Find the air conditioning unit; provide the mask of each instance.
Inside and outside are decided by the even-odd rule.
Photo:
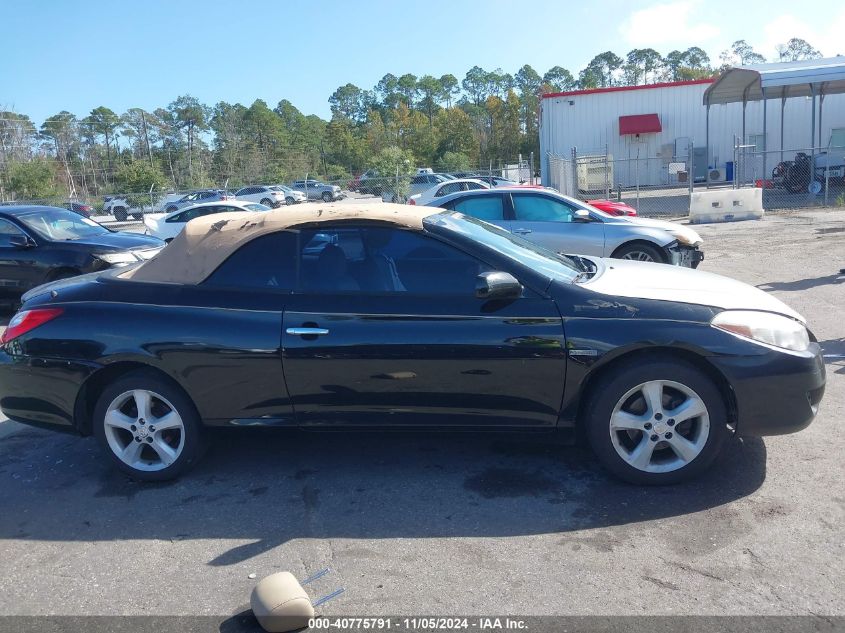
[[[709,170],[709,180],[712,182],[722,182],[726,181],[726,167],[721,167],[719,168],[714,168]]]

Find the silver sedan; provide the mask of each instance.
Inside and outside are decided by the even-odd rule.
[[[695,231],[679,224],[660,220],[609,215],[585,203],[550,190],[519,187],[500,187],[492,189],[460,192],[435,199],[429,205],[453,210],[495,224],[536,244],[553,251],[561,253],[667,263],[695,268],[703,258],[700,237]]]

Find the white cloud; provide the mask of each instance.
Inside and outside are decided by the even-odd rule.
[[[720,31],[718,27],[712,24],[698,21],[700,0],[683,0],[655,5],[633,12],[619,27],[620,33],[627,42],[636,47],[652,47],[681,46],[685,48],[692,46],[707,47],[708,43],[719,35]]]
[[[776,47],[781,44],[785,44],[790,38],[797,37],[805,40],[827,57],[845,53],[845,44],[841,35],[845,32],[845,8],[837,14],[829,15],[825,20],[825,25],[822,29],[812,27],[799,17],[789,14],[783,14],[764,25],[762,38],[748,38],[749,42],[753,43],[756,51],[773,61],[777,60]]]

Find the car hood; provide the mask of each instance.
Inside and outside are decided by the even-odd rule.
[[[155,248],[159,248],[164,245],[163,241],[157,238],[136,233],[122,232],[114,232],[106,234],[77,240],[63,242],[67,245],[72,245],[78,248],[93,249],[99,249],[112,251],[131,250],[137,250]]]
[[[669,301],[717,307],[726,310],[732,309],[757,310],[778,313],[807,323],[802,316],[777,298],[759,289],[742,282],[716,274],[672,265],[613,259],[602,259],[603,268],[597,276],[581,285],[585,288],[608,295]]]
[[[701,245],[703,241],[699,234],[695,231],[686,226],[673,222],[649,218],[626,216],[614,216],[614,222],[627,223],[649,228],[665,230],[671,234],[684,244],[695,245]]]

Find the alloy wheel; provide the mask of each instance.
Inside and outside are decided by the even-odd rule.
[[[621,259],[638,261],[649,262],[655,262],[654,258],[648,253],[643,251],[637,250],[632,250],[623,255]]]
[[[184,447],[185,439],[185,428],[182,418],[172,404],[162,396],[150,390],[136,389],[119,394],[108,406],[103,423],[107,442],[110,448],[123,463],[136,470],[151,472],[163,470],[175,462],[179,457]]]
[[[619,456],[629,465],[643,472],[662,473],[678,470],[693,461],[704,449],[710,433],[710,418],[705,402],[698,394],[687,386],[677,382],[666,380],[653,380],[641,384],[628,391],[618,401],[611,414],[609,429],[612,443]]]

